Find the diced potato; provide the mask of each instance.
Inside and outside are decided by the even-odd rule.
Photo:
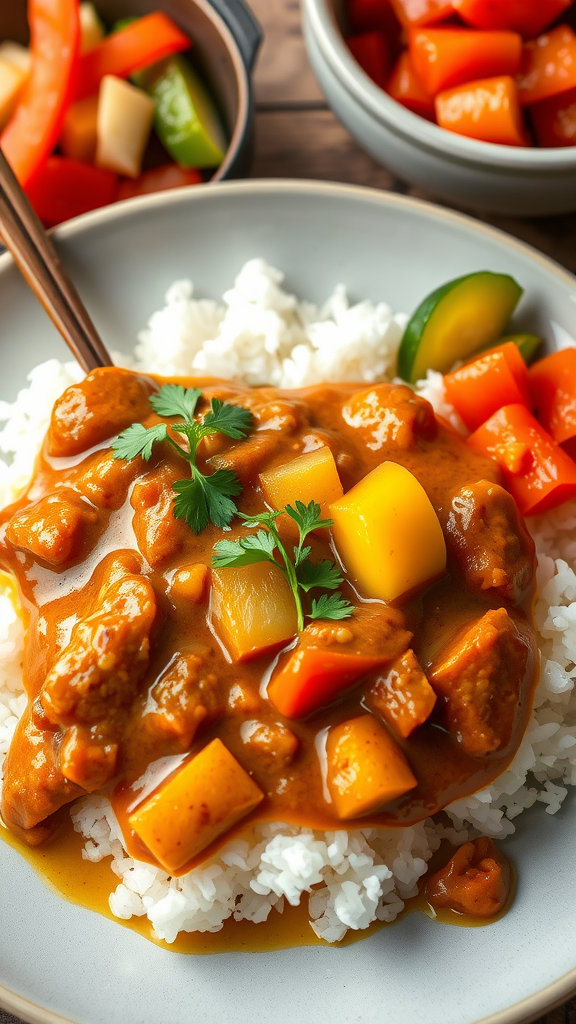
[[[327,784],[337,816],[342,819],[356,818],[372,813],[415,787],[417,782],[403,753],[382,725],[371,715],[362,715],[332,728],[328,735],[326,748],[327,760]]]
[[[167,873],[174,874],[257,806],[265,795],[219,739],[215,739],[198,754],[186,762],[177,772],[130,815],[129,824]]]
[[[421,484],[407,469],[393,462],[384,462],[353,487],[341,500],[329,506],[329,515],[334,521],[333,534],[338,552],[346,568],[367,596],[391,601],[441,575],[446,568],[446,547],[441,527],[435,511]]]
[[[209,569],[204,563],[194,563],[180,568],[174,575],[171,582],[169,591],[171,598],[188,601],[194,604],[200,604],[206,598]]]
[[[413,651],[409,649],[391,665],[389,669],[378,677],[366,695],[368,705],[380,715],[402,738],[406,738],[428,719],[434,708],[436,701],[436,695],[418,661]]]
[[[312,500],[321,506],[323,515],[328,516],[328,503],[339,500],[343,492],[335,461],[331,451],[328,447],[323,447],[305,454],[261,474],[260,481],[266,501],[273,509],[281,509],[289,504],[294,506],[296,500],[300,500],[307,506]]]
[[[297,614],[294,600],[290,587],[280,569],[269,563],[260,562],[245,567],[212,569],[211,616],[217,631],[233,661],[245,661],[276,645],[291,639],[297,632]]]
[[[98,112],[98,95],[88,97],[71,105],[65,114],[60,142],[60,147],[65,156],[82,162],[93,163],[95,159],[97,144]]]
[[[30,72],[32,60],[31,54],[29,49],[13,41],[7,40],[0,43],[0,60],[8,62],[18,68],[27,76]]]
[[[15,110],[28,75],[16,65],[5,59],[0,59],[0,130],[2,130],[11,118]]]
[[[104,37],[105,33],[104,27],[100,19],[94,6],[89,0],[84,1],[79,4],[80,34],[80,50],[81,54],[87,53],[95,48],[101,41]]]
[[[96,165],[133,178],[139,177],[144,152],[152,126],[155,107],[154,101],[141,90],[114,75],[105,75],[101,82],[98,105]]]

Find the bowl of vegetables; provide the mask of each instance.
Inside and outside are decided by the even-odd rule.
[[[576,38],[572,0],[502,0],[497,4],[484,0],[334,0],[303,0],[303,25],[309,55],[318,80],[337,116],[365,149],[380,162],[412,184],[457,205],[522,216],[542,216],[576,210]]]
[[[261,29],[243,0],[171,0],[158,5],[152,0],[56,0],[51,5],[39,0],[5,0],[0,7],[0,144],[43,223],[49,227],[93,209],[142,194],[245,175],[250,164],[253,130],[253,104],[250,74],[261,39]]]

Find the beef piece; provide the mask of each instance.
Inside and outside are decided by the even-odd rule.
[[[17,549],[29,552],[35,558],[54,566],[59,567],[79,556],[85,546],[89,531],[98,521],[98,513],[90,504],[69,488],[63,488],[56,493],[44,497],[30,505],[12,517],[7,528],[7,540]]]
[[[409,649],[375,680],[366,695],[367,704],[388,723],[402,738],[406,738],[419,726],[425,722],[433,711],[436,700],[436,696],[413,651]]]
[[[297,738],[288,727],[279,722],[266,723],[256,720],[250,720],[243,723],[240,730],[242,740],[247,749],[256,754],[258,758],[258,762],[264,772],[272,773],[278,770],[283,770],[291,764],[297,752],[299,743]]]
[[[182,477],[183,473],[177,469],[166,466],[146,473],[135,486],[131,498],[131,503],[135,511],[133,526],[139,548],[151,567],[155,568],[176,556],[182,549],[191,530],[184,521],[174,517],[174,503],[175,493],[172,488],[173,483]]]
[[[177,655],[162,675],[151,688],[143,718],[145,729],[161,740],[170,740],[170,750],[185,751],[191,747],[198,729],[212,724],[222,711],[222,703],[217,676],[207,668],[205,657],[194,653]]]
[[[95,792],[113,779],[117,770],[119,747],[114,728],[104,727],[98,725],[90,727],[74,725],[66,729],[59,753],[59,764],[64,777],[88,792]]]
[[[494,591],[504,599],[516,603],[524,598],[533,584],[535,564],[535,547],[512,496],[498,484],[483,481],[463,487],[452,500],[445,529],[448,554],[452,568],[461,575],[466,585],[476,592]]]
[[[55,457],[65,457],[77,455],[113,437],[135,422],[141,422],[152,413],[148,398],[156,388],[151,379],[117,368],[95,369],[81,382],[68,388],[56,402],[53,410],[48,438],[48,454]]]
[[[86,469],[73,478],[74,487],[83,494],[95,505],[100,508],[116,510],[120,508],[126,499],[129,488],[141,468],[140,460],[125,461],[121,459],[115,459],[112,451],[108,450],[93,457]]]
[[[502,608],[489,611],[480,619],[450,640],[436,658],[427,676],[436,692],[445,701],[444,716],[448,728],[466,753],[472,756],[481,756],[505,748],[510,742],[518,710],[521,688],[531,657],[531,649],[528,639],[519,629],[506,610]]]
[[[355,607],[353,616],[343,621],[331,621],[317,620],[308,624],[299,636],[299,647],[330,648],[341,653],[380,658],[384,661],[393,661],[404,653],[412,640],[412,633],[408,631],[404,614],[400,609],[376,602],[361,604]]]
[[[436,437],[438,428],[431,404],[417,395],[406,385],[380,384],[353,395],[343,409],[342,414],[346,423],[362,433],[369,449],[376,451],[389,444],[393,444],[405,450],[415,447],[420,439],[430,441]]]
[[[425,892],[427,900],[436,908],[448,908],[458,913],[482,919],[493,917],[503,909],[508,901],[511,889],[511,871],[509,863],[490,838],[481,837],[471,842],[466,843],[458,849],[445,867],[431,876],[427,881]]]

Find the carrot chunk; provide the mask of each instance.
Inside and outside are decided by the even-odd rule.
[[[526,38],[533,38],[539,34],[561,14],[572,5],[573,0],[452,0],[455,11],[462,19],[473,27],[481,29],[509,29],[519,32]]]
[[[371,715],[362,715],[332,728],[328,735],[326,747],[327,761],[327,784],[337,816],[341,819],[357,818],[372,813],[415,787],[417,781],[402,751],[379,722]]]
[[[507,342],[484,354],[444,377],[444,383],[447,399],[454,406],[469,430],[474,431],[502,406],[519,403],[532,407],[529,384],[528,371],[516,345],[512,342]]]
[[[170,875],[175,873],[257,806],[265,795],[219,739],[215,739],[198,754],[189,760],[164,784],[139,806],[130,816],[129,824],[153,855]]]
[[[570,27],[562,24],[550,32],[526,43],[523,49],[521,65],[518,76],[518,93],[521,104],[529,105],[576,87],[576,35]]]
[[[541,101],[529,107],[531,118],[539,145],[545,148],[576,146],[576,87]]]
[[[434,97],[424,89],[413,68],[409,52],[405,50],[397,60],[386,86],[386,90],[391,97],[418,115],[433,119],[435,115]]]
[[[363,70],[380,88],[385,89],[390,66],[390,59],[389,48],[386,35],[380,31],[373,31],[348,37],[346,41],[351,54]]]
[[[529,371],[529,378],[536,406],[538,420],[559,444],[576,437],[576,348],[567,348],[556,352],[535,363]]]
[[[273,678],[268,689],[268,696],[279,712],[288,718],[301,718],[336,699],[342,691],[382,664],[386,658],[349,654],[311,647],[296,649],[282,669]]]
[[[440,92],[475,80],[497,76],[514,76],[519,72],[522,56],[522,40],[519,34],[506,31],[484,32],[455,27],[432,29],[411,29],[409,35],[409,48],[413,66],[425,89],[434,96]]]
[[[526,131],[518,98],[516,84],[512,77],[506,76],[472,82],[441,93],[436,97],[435,105],[437,122],[442,128],[464,136],[495,144],[515,146],[529,146],[529,138]]]
[[[387,672],[379,676],[367,694],[367,700],[371,708],[383,717],[402,738],[407,738],[414,730],[428,719],[436,703],[436,696],[413,651],[410,649],[395,661]]]
[[[406,27],[436,23],[450,17],[454,12],[451,0],[391,0],[393,7],[400,22]]]

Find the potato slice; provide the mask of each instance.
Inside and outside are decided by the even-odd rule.
[[[104,37],[105,31],[101,21],[93,4],[89,0],[85,0],[79,4],[80,34],[80,51],[82,55],[87,53],[94,49],[101,41]]]
[[[260,481],[265,498],[271,507],[278,510],[289,504],[294,506],[296,500],[302,501],[307,506],[312,500],[321,506],[323,515],[328,515],[328,504],[342,497],[343,491],[333,454],[330,449],[326,446],[302,455],[272,469],[260,474]]]
[[[235,568],[212,569],[212,593],[211,616],[217,631],[233,661],[245,661],[293,637],[297,632],[297,614],[294,599],[289,585],[279,568],[266,561],[247,566]]]
[[[141,90],[114,75],[105,75],[101,82],[98,105],[96,165],[133,178],[139,177],[144,152],[151,130],[155,108],[154,101]]]
[[[337,816],[341,819],[352,819],[372,813],[415,787],[418,783],[402,751],[385,729],[372,715],[362,715],[332,728],[329,733],[326,746],[327,764],[327,784]]]

